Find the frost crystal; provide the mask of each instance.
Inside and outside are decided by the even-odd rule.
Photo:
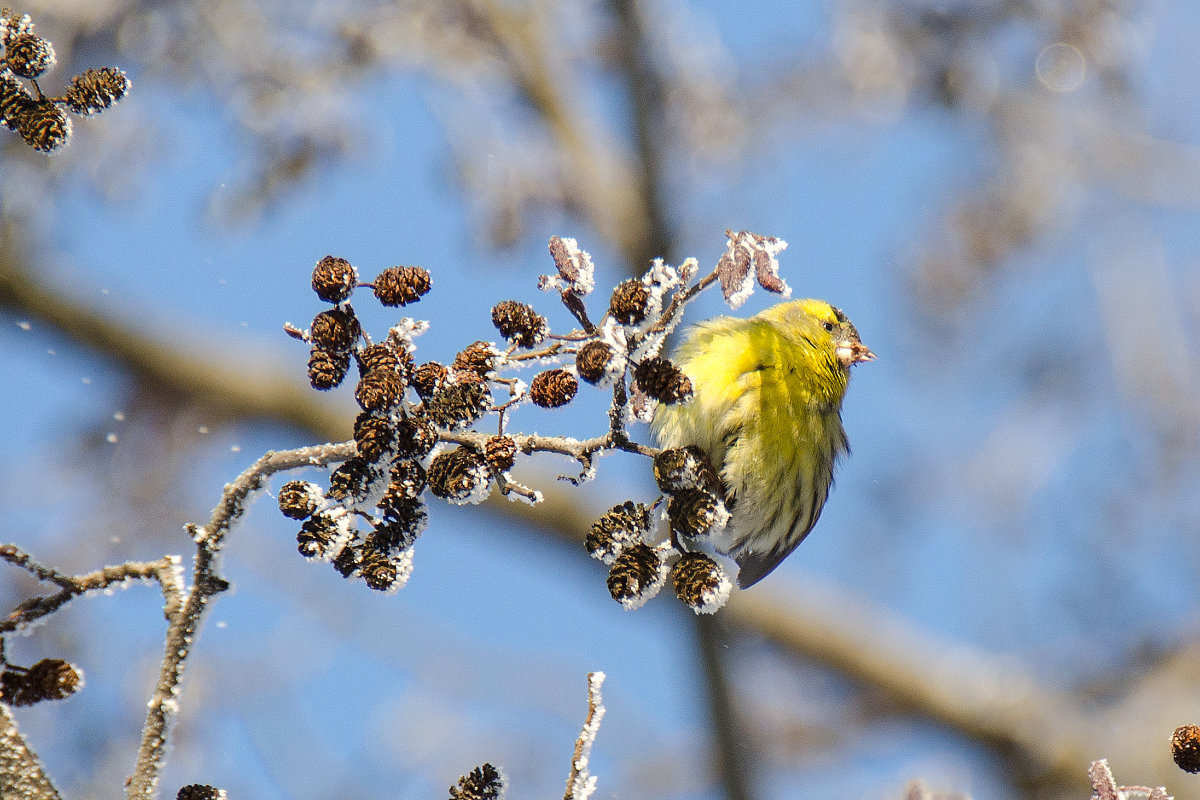
[[[413,571],[413,548],[410,547],[403,550],[399,553],[391,557],[390,561],[396,570],[396,576],[395,580],[392,584],[385,592],[387,594],[392,594],[404,587],[411,576]]]
[[[724,606],[732,593],[733,585],[726,575],[722,574],[721,578],[716,586],[704,591],[701,597],[702,603],[693,609],[698,614],[712,614]]]
[[[695,277],[699,270],[699,263],[697,259],[693,257],[689,257],[681,264],[678,270],[680,281],[684,283],[691,281]]]
[[[472,468],[471,472],[475,482],[475,486],[467,496],[460,500],[451,500],[450,502],[460,505],[465,504],[479,504],[488,498],[491,490],[489,469],[486,464],[481,462]]]
[[[334,521],[334,528],[327,548],[322,555],[316,556],[314,560],[329,562],[348,544],[353,540],[356,532],[353,526],[354,517],[346,508],[334,507],[325,511],[329,518]]]
[[[401,345],[411,354],[416,350],[413,340],[427,331],[431,324],[424,320],[416,320],[405,317],[388,331],[388,339]]]
[[[629,354],[629,358],[634,362],[638,362],[655,357],[660,353],[667,336],[674,327],[674,323],[665,329],[645,336]]]
[[[675,290],[683,283],[678,271],[660,258],[656,258],[643,280],[650,292],[647,307],[647,319],[641,327],[644,331],[658,322],[666,305],[664,301],[666,295]]]
[[[589,482],[595,479],[598,469],[595,457],[588,462],[584,470],[577,476],[573,482],[577,486]]]

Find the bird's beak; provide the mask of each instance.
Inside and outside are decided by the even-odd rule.
[[[844,340],[837,343],[836,354],[840,362],[846,367],[856,363],[875,360],[875,354],[866,346],[857,340]]]

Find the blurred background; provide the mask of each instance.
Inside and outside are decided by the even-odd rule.
[[[1200,798],[1200,779],[1173,767],[1168,742],[1176,725],[1200,722],[1200,410],[1196,354],[1200,329],[1200,6],[1185,0],[934,0],[743,4],[662,0],[161,1],[30,0],[21,7],[58,49],[59,66],[39,83],[51,95],[86,66],[121,66],[134,82],[131,94],[100,117],[77,121],[70,147],[49,159],[0,134],[0,506],[0,536],[69,573],[192,550],[182,525],[206,520],[224,485],[267,450],[349,438],[355,409],[350,387],[321,395],[306,387],[307,348],[282,333],[324,308],[308,286],[313,263],[328,253],[349,259],[367,279],[391,264],[421,264],[433,273],[434,291],[404,312],[381,310],[365,292],[355,309],[377,338],[404,313],[431,320],[417,358],[445,360],[474,339],[497,339],[488,310],[503,298],[532,302],[561,331],[572,322],[555,297],[537,292],[551,235],[575,236],[599,266],[594,317],[614,284],[661,256],[714,266],[730,228],[786,238],[782,269],[796,296],[819,296],[845,309],[880,360],[856,369],[843,417],[854,448],[814,534],[769,578],[703,624],[665,593],[637,612],[623,612],[579,542],[593,519],[615,503],[657,495],[644,458],[602,458],[597,480],[577,489],[554,479],[577,466],[549,455],[524,461],[516,473],[548,496],[538,509],[495,499],[472,509],[433,504],[408,587],[384,596],[297,556],[294,524],[264,496],[229,539],[222,570],[235,588],[215,601],[189,667],[163,796],[192,781],[219,785],[236,798],[432,798],[484,760],[504,767],[514,799],[561,793],[586,705],[586,673],[603,669],[607,712],[592,759],[601,798],[901,797],[914,779],[945,797],[1086,797],[1088,762],[1108,757],[1119,783],[1165,785],[1177,798]],[[132,766],[165,632],[156,586],[78,600],[6,650],[16,664],[59,656],[84,668],[88,686],[69,700],[16,710],[23,731],[66,797],[118,797]],[[516,414],[513,430],[593,435],[604,430],[608,393],[585,386],[567,409]],[[23,572],[0,570],[0,605],[7,610],[40,590]],[[692,320],[724,311],[714,291],[689,308]],[[760,291],[739,314],[771,303]]]

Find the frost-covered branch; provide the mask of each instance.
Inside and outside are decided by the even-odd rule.
[[[605,679],[604,672],[594,672],[588,674],[588,709],[584,724],[575,746],[563,800],[586,800],[594,793],[597,783],[597,777],[589,773],[590,754],[606,710],[602,703],[601,687]]]
[[[127,785],[127,797],[131,799],[150,800],[156,793],[172,722],[177,711],[181,680],[205,610],[212,597],[228,588],[228,583],[218,574],[218,557],[230,527],[244,515],[247,499],[265,486],[268,477],[277,472],[307,466],[324,466],[350,457],[354,449],[348,444],[332,444],[267,453],[224,488],[221,500],[214,509],[206,526],[188,526],[196,547],[193,563],[192,583],[180,604],[167,603],[168,627],[158,681],[148,705],[148,711],[134,772]]]
[[[228,485],[206,524],[186,526],[195,546],[191,582],[185,586],[178,556],[106,567],[82,576],[67,576],[12,546],[0,548],[0,558],[59,589],[20,604],[0,626],[0,633],[15,631],[56,611],[77,595],[133,579],[156,579],[161,586],[168,625],[158,680],[151,698],[127,797],[148,800],[156,795],[187,661],[210,600],[229,586],[219,573],[219,554],[233,525],[242,518],[248,501],[274,473],[308,466],[331,467],[328,489],[306,481],[289,481],[277,494],[282,512],[303,522],[297,539],[302,556],[331,562],[346,577],[360,577],[371,589],[394,590],[405,584],[412,568],[412,545],[428,521],[425,494],[454,504],[480,502],[495,485],[505,495],[541,503],[542,494],[511,477],[518,457],[548,452],[574,459],[583,467],[580,476],[563,478],[577,484],[594,476],[596,455],[616,450],[654,458],[656,474],[672,526],[665,538],[654,533],[649,507],[628,502],[598,520],[587,548],[610,565],[609,592],[629,608],[652,598],[670,575],[678,597],[698,612],[716,610],[728,595],[731,586],[720,567],[706,555],[679,546],[678,535],[701,536],[725,512],[710,467],[687,451],[662,451],[631,439],[628,424],[649,419],[657,403],[685,402],[692,394],[689,379],[659,353],[686,305],[706,287],[720,281],[727,299],[746,292],[746,277],[728,253],[783,248],[775,239],[731,233],[727,255],[712,272],[696,281],[698,263],[690,258],[676,269],[657,259],[642,278],[624,281],[613,290],[608,308],[594,323],[584,300],[595,288],[591,257],[571,239],[553,238],[550,248],[557,274],[542,277],[541,288],[556,291],[581,328],[554,335],[545,317],[525,304],[505,300],[494,307],[491,319],[508,344],[502,349],[486,341],[467,345],[449,365],[415,362],[415,340],[429,324],[404,317],[377,344],[364,332],[347,300],[356,289],[369,287],[384,306],[402,306],[419,300],[432,286],[431,274],[418,267],[392,267],[365,284],[346,261],[327,256],[313,271],[313,290],[334,307],[318,314],[306,331],[289,325],[286,332],[311,344],[308,371],[313,388],[329,390],[343,381],[353,359],[360,372],[354,395],[363,410],[356,421],[353,440],[266,454]],[[508,431],[506,411],[526,403],[552,410],[572,401],[581,379],[612,390],[605,430],[590,437],[552,436]],[[46,659],[30,668],[9,665],[3,675],[7,701],[61,697],[81,685],[82,673],[64,662]],[[602,713],[599,672],[589,679],[589,715],[576,750],[567,798],[586,798],[596,786],[585,766]],[[475,426],[488,414],[496,415],[496,433],[484,433]],[[545,367],[528,382],[510,373],[533,365]],[[760,271],[756,277],[765,287],[777,289]],[[371,525],[365,535],[356,528],[363,519]]]
[[[1134,800],[1134,798],[1146,798],[1146,800],[1172,800],[1171,796],[1167,794],[1165,787],[1129,786],[1118,786],[1106,758],[1091,762],[1088,773],[1092,786],[1094,800]]]
[[[36,596],[19,604],[0,624],[0,634],[19,632],[58,610],[77,596],[136,579],[157,581],[164,596],[164,613],[168,623],[159,678],[151,699],[135,768],[128,784],[128,797],[148,799],[155,796],[186,663],[209,601],[229,586],[218,573],[218,557],[230,528],[243,516],[249,496],[265,487],[267,478],[276,472],[308,466],[324,466],[351,458],[356,451],[353,441],[267,453],[223,489],[222,497],[204,526],[187,526],[196,547],[191,586],[184,586],[180,558],[171,554],[152,562],[130,562],[106,567],[74,577],[42,564],[15,545],[0,545],[0,559],[60,588],[57,592]],[[5,670],[0,675],[0,699],[10,705],[26,705],[48,699],[61,699],[82,686],[82,671],[58,659],[44,659],[26,669],[1,660]],[[20,757],[15,727],[5,728],[5,750],[0,760]]]
[[[178,577],[179,561],[177,557],[169,556],[150,562],[130,562],[109,566],[79,576],[69,576],[40,564],[28,554],[11,544],[0,545],[0,559],[25,570],[40,580],[58,585],[60,590],[52,594],[40,595],[23,601],[0,622],[0,634],[18,632],[32,623],[58,610],[72,599],[88,592],[104,589],[131,580],[156,580],[161,586],[168,609],[179,604],[182,588]]]

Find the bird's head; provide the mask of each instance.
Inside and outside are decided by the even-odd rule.
[[[805,299],[780,304],[762,313],[778,323],[804,337],[820,337],[829,343],[842,366],[847,369],[854,364],[875,359],[874,353],[861,341],[857,330],[844,312],[824,301],[815,299]]]

